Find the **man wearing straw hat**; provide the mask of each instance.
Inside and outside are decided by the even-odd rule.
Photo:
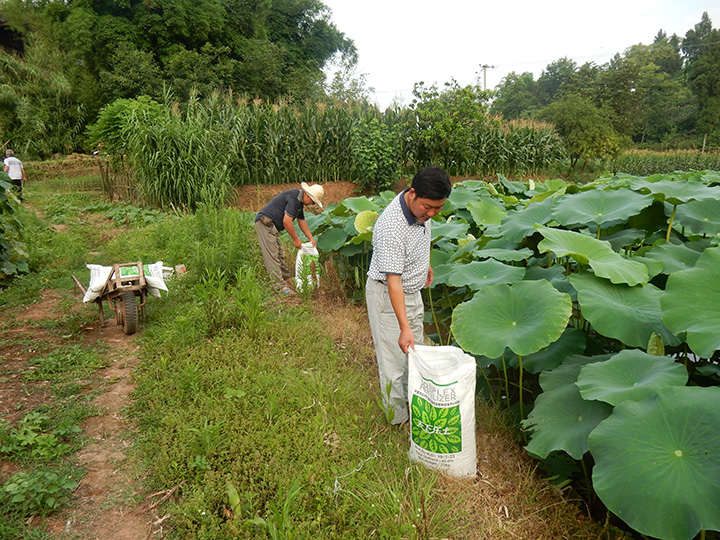
[[[377,361],[382,400],[387,419],[393,426],[408,422],[408,350],[413,349],[416,342],[423,344],[424,306],[420,290],[433,284],[433,273],[430,263],[431,233],[431,218],[440,212],[451,191],[449,176],[439,167],[431,166],[421,169],[414,177],[410,187],[395,197],[379,216],[373,228],[373,251],[366,284],[366,304]]]
[[[14,156],[14,151],[10,149],[6,149],[6,157],[4,160],[4,170],[10,178],[12,184],[18,188],[18,197],[20,201],[23,201],[22,193],[23,183],[27,181],[25,171],[22,162]]]
[[[316,247],[316,242],[311,233],[304,217],[303,209],[305,205],[317,204],[322,210],[323,187],[317,184],[311,185],[301,182],[301,189],[293,189],[285,191],[273,197],[269,203],[259,211],[255,219],[255,227],[263,258],[264,264],[274,287],[285,295],[292,295],[296,293],[288,285],[291,278],[283,253],[279,235],[281,231],[286,230],[293,241],[294,247],[300,250],[302,243],[295,229],[293,221],[297,220],[299,228],[309,241]]]

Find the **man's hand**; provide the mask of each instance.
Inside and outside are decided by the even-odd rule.
[[[414,336],[412,331],[409,327],[401,330],[400,335],[398,340],[398,344],[403,353],[408,354],[409,349],[415,349],[415,343]]]
[[[425,287],[429,287],[431,286],[433,281],[434,275],[433,271],[431,267],[428,267],[428,271],[426,281],[424,285]]]
[[[297,249],[301,249],[302,245],[302,241],[298,238],[300,237],[294,237],[293,240],[294,247]]]

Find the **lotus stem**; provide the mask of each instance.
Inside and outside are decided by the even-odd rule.
[[[523,395],[523,371],[522,356],[518,354],[519,370],[519,404],[520,416],[521,420],[525,418],[524,414]]]
[[[503,370],[504,376],[505,388],[507,403],[508,409],[509,407],[510,398],[509,391],[509,386],[507,368],[504,356],[504,355],[505,354],[501,355]]]
[[[676,211],[678,205],[674,205],[672,214],[670,218],[666,235],[666,242],[669,242],[669,240],[673,224]]]

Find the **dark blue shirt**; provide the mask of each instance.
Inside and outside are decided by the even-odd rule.
[[[305,219],[303,211],[304,206],[303,201],[303,193],[301,189],[292,189],[283,192],[275,196],[271,200],[265,207],[260,210],[255,219],[256,223],[263,215],[270,218],[279,232],[285,229],[283,222],[285,213],[293,219]]]

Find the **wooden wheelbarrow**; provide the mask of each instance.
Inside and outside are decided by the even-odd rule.
[[[98,304],[101,327],[105,325],[105,321],[102,303],[106,300],[115,313],[116,324],[122,325],[124,333],[129,335],[137,332],[139,313],[144,321],[145,315],[144,309],[146,302],[148,288],[142,262],[135,262],[131,263],[114,264],[110,273],[98,297],[92,301]],[[72,277],[76,285],[85,296],[86,290],[74,275]]]

